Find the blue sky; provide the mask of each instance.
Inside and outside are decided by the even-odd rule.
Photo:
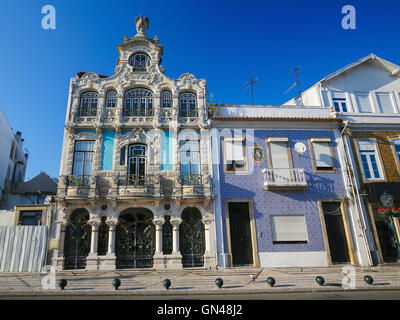
[[[284,0],[280,1],[228,1],[224,0],[204,1],[177,1],[169,0],[135,1],[79,1],[71,0],[21,1],[15,0],[3,2],[0,14],[0,71],[0,105],[14,130],[22,131],[30,157],[26,179],[32,178],[42,170],[53,176],[58,176],[69,81],[78,71],[89,71],[107,75],[112,75],[118,57],[117,44],[121,43],[123,36],[133,37],[136,32],[134,22],[135,16],[142,14],[150,19],[149,36],[157,35],[164,46],[163,64],[167,76],[175,78],[186,72],[192,72],[196,77],[207,79],[208,93],[213,93],[214,102],[247,104],[251,103],[250,91],[244,91],[244,84],[249,77],[259,77],[254,89],[255,104],[282,104],[297,94],[295,89],[286,94],[286,90],[294,83],[294,77],[287,74],[296,66],[301,66],[300,77],[302,89],[306,89],[326,75],[372,52],[385,59],[400,65],[399,20],[400,1],[377,0],[345,1]],[[56,10],[56,30],[45,30],[41,28],[42,8],[46,5],[53,5]],[[349,4],[356,8],[356,30],[343,30],[341,23],[344,16],[341,12],[342,7]]]

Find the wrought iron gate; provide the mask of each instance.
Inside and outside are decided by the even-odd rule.
[[[182,222],[179,227],[180,241],[180,251],[182,255],[182,263],[183,267],[200,267],[204,266],[205,240],[205,236],[204,225],[202,222],[200,213],[196,214],[197,213],[193,212],[186,212],[189,214],[182,213]]]
[[[117,264],[117,268],[141,268],[152,267],[153,263],[153,256],[155,252],[154,242],[155,236],[155,227],[150,218],[146,219],[143,214],[129,214],[120,218],[116,232],[116,244]]]
[[[90,252],[91,234],[91,227],[89,223],[88,224],[89,215],[86,211],[82,211],[72,216],[72,221],[70,221],[66,228],[65,236],[64,255],[64,269],[84,269],[86,266],[86,258]]]

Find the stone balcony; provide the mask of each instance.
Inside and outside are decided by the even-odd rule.
[[[308,186],[307,182],[305,178],[304,169],[302,168],[266,168],[262,170],[264,182],[264,190],[269,190],[278,189],[282,190],[301,189],[305,188]]]
[[[155,174],[147,174],[143,176],[137,175],[129,175],[112,173],[89,176],[75,175],[61,176],[58,188],[58,196],[62,198],[78,199],[111,198],[116,199],[139,198],[149,198],[153,199],[168,198],[204,198],[208,199],[212,197],[212,181],[210,176],[196,175],[182,175],[171,177],[166,177]]]

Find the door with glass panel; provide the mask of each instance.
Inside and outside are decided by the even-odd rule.
[[[128,150],[128,183],[131,185],[145,185],[146,163],[146,145],[135,144],[130,146]]]
[[[197,139],[192,141],[181,141],[180,152],[181,179],[181,183],[184,185],[200,185],[200,165],[199,142]]]
[[[92,168],[94,153],[94,141],[76,141],[75,145],[73,169],[72,176],[70,180],[70,184],[74,186],[90,186],[90,179],[92,172]]]

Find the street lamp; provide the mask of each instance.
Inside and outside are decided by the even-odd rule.
[[[394,244],[396,246],[397,252],[397,257],[398,263],[400,260],[400,244],[395,227],[393,218],[396,217],[400,217],[400,211],[395,211],[393,207],[394,201],[393,197],[385,191],[383,191],[385,192],[381,195],[380,200],[385,209],[387,209],[382,212],[380,212],[380,215],[385,218],[389,218],[390,223],[389,224],[389,228],[391,229],[395,241]]]

